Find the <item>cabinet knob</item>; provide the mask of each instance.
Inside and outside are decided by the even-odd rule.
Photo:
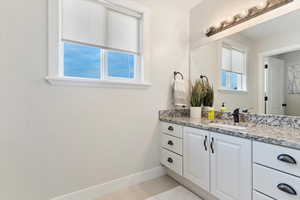
[[[167,160],[169,163],[173,163],[173,159],[169,157]]]
[[[168,143],[168,145],[173,146],[174,145],[173,141],[169,140]]]
[[[169,126],[168,129],[170,131],[174,131],[174,130],[173,126]]]
[[[297,163],[295,159],[291,156],[287,154],[282,154],[280,155],[276,158],[280,161],[287,163],[296,165]]]
[[[281,191],[291,195],[297,196],[297,193],[294,188],[293,189],[290,185],[283,183],[279,183],[281,184],[278,184],[277,188]]]

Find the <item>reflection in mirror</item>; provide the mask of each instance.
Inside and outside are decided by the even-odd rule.
[[[257,25],[238,33],[193,49],[191,51],[191,72],[190,76],[192,82],[199,78],[200,74],[206,75],[215,87],[215,98],[214,107],[218,110],[220,110],[222,103],[231,111],[236,108],[247,109],[253,113],[300,116],[300,16],[300,11],[295,11],[291,13]]]

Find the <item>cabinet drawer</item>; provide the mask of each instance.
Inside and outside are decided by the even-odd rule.
[[[183,136],[182,130],[182,126],[181,126],[174,124],[169,123],[161,122],[161,131],[164,133],[177,137],[182,138]]]
[[[253,200],[274,200],[264,195],[254,191],[253,194]]]
[[[271,169],[255,164],[254,163],[253,172],[253,185],[254,189],[263,193],[273,198],[283,200],[299,200],[300,198],[300,178],[290,175]]]
[[[163,134],[162,133],[162,138],[161,142],[162,141],[161,145],[162,147],[174,152],[178,154],[182,155],[182,151],[183,141],[182,139],[167,135]]]
[[[182,176],[182,156],[181,156],[169,151],[162,148],[161,149],[161,163],[168,168],[172,170],[178,174]]]
[[[300,176],[300,151],[283,147],[258,142],[254,142],[253,147],[253,158],[255,163],[257,163],[288,173],[298,176]]]

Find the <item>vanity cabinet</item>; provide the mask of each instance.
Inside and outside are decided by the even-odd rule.
[[[210,190],[210,162],[209,141],[210,133],[206,131],[198,129],[184,127],[184,132],[184,177],[188,179],[197,185],[208,191]]]
[[[185,127],[183,130],[184,152],[183,151],[184,159],[184,177],[199,186],[209,191],[215,196],[223,200],[251,200],[252,194],[252,190],[251,145],[251,141],[249,140],[239,138],[192,128]]]
[[[251,200],[252,192],[252,167],[251,169],[252,157],[251,147],[252,143],[251,140],[244,139],[236,137],[229,136],[222,134],[215,133],[211,133],[210,137],[211,151],[210,155],[211,165],[211,193],[220,199],[225,200]]]
[[[183,127],[178,125],[162,122],[161,125],[161,153],[160,160],[161,164],[170,169],[176,173],[182,176],[183,174],[183,141],[182,137],[183,135],[182,131]]]
[[[254,194],[258,192],[267,196],[272,197],[272,199],[297,200],[300,200],[300,177],[299,179],[300,171],[300,151],[283,147],[263,143],[257,142],[253,142],[253,182]]]
[[[253,195],[253,200],[274,200],[274,199],[267,197],[267,196],[257,192],[254,192]]]

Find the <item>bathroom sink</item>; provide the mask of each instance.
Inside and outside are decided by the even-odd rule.
[[[222,124],[216,123],[212,123],[209,125],[216,126],[222,128],[227,128],[231,129],[244,130],[248,128],[246,127],[235,125]]]

